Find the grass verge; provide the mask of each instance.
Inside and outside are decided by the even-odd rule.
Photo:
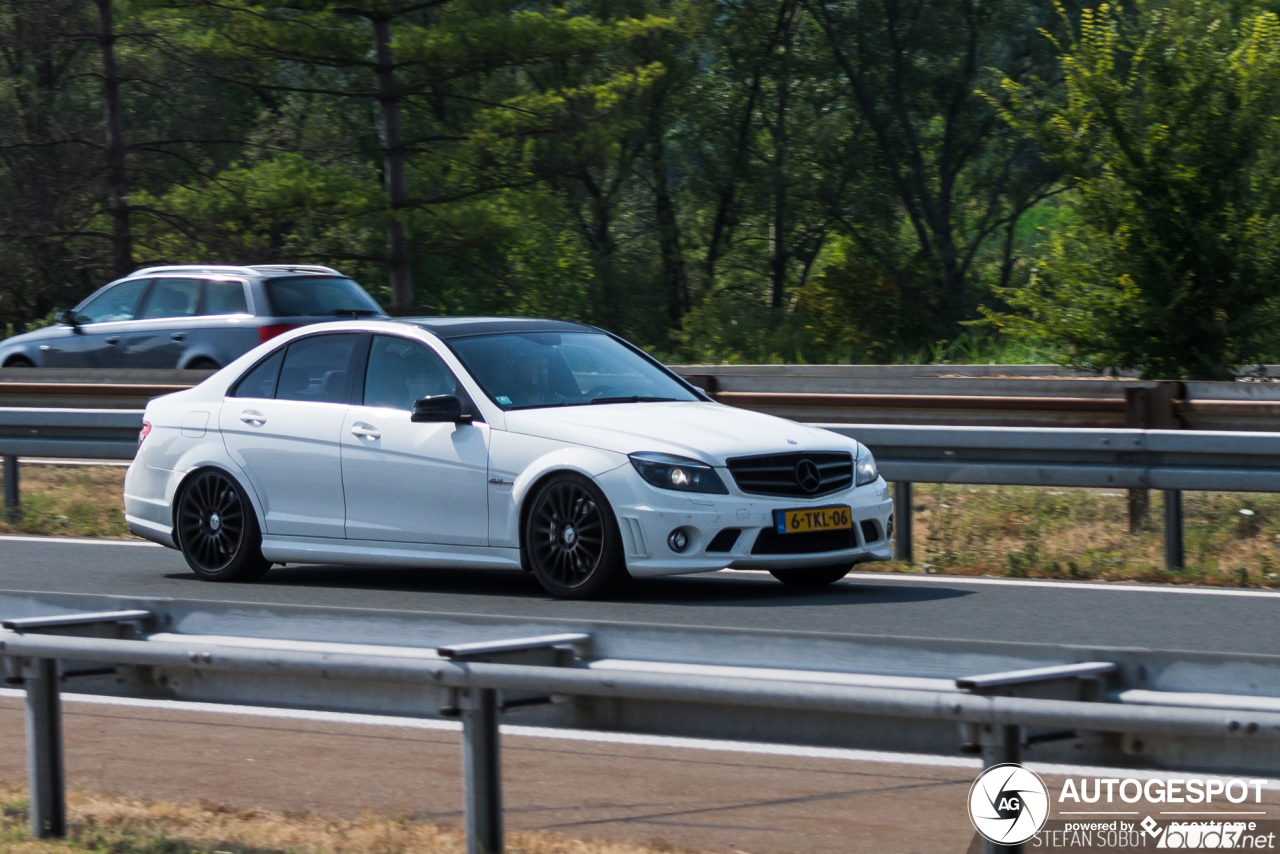
[[[7,854],[77,854],[81,852],[108,852],[112,854],[409,854],[460,854],[466,849],[462,830],[426,822],[368,815],[355,822],[300,813],[280,813],[257,809],[240,809],[208,801],[181,803],[147,801],[98,793],[77,792],[68,794],[69,833],[65,840],[34,840],[29,836],[26,788],[13,784],[0,784],[0,849]],[[684,851],[659,842],[645,846],[594,839],[578,839],[545,832],[507,833],[507,850],[513,854],[677,854]]]
[[[0,532],[87,537],[131,537],[124,522],[123,493],[125,467],[22,464],[20,468],[19,482],[22,511],[21,519],[13,522],[0,521]]]
[[[1202,584],[1219,586],[1280,587],[1280,495],[1267,493],[1186,492],[1184,498],[1185,569],[1171,570],[1164,568],[1162,492],[1151,491],[1148,519],[1139,534],[1129,533],[1127,492],[1121,491],[1027,487],[920,484],[913,490],[915,566],[898,563],[864,565],[872,569],[985,576]]]

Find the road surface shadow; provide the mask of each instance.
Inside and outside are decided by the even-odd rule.
[[[975,591],[938,585],[898,584],[888,581],[869,584],[846,581],[817,588],[790,587],[763,573],[758,577],[730,574],[707,573],[698,575],[635,579],[605,601],[676,606],[733,606],[810,605],[815,606],[887,604],[940,600],[971,595]],[[343,566],[292,565],[276,568],[251,586],[276,588],[297,587],[433,594],[471,595],[517,599],[551,599],[532,574],[518,571],[432,568],[398,569]],[[183,573],[166,574],[167,579],[198,581],[194,575]]]

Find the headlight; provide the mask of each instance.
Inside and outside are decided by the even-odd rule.
[[[856,462],[856,471],[855,486],[861,486],[872,483],[878,478],[878,470],[873,456],[869,450],[864,447],[860,447],[860,452]]]
[[[694,493],[729,494],[727,489],[713,468],[701,462],[681,457],[658,453],[644,452],[630,455],[631,462],[642,477],[649,483],[660,488]]]

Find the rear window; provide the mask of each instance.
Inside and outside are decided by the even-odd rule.
[[[311,276],[299,276],[267,279],[265,286],[274,317],[294,317],[298,316],[319,317],[381,316],[385,314],[378,304],[353,280],[343,277]]]

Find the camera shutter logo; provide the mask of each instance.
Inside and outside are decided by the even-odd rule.
[[[1050,806],[1048,789],[1042,779],[1035,773],[1017,764],[1005,763],[987,769],[974,781],[969,798],[969,813],[975,829],[986,839],[996,844],[1015,845],[1030,839],[1042,829],[1048,817]]]

